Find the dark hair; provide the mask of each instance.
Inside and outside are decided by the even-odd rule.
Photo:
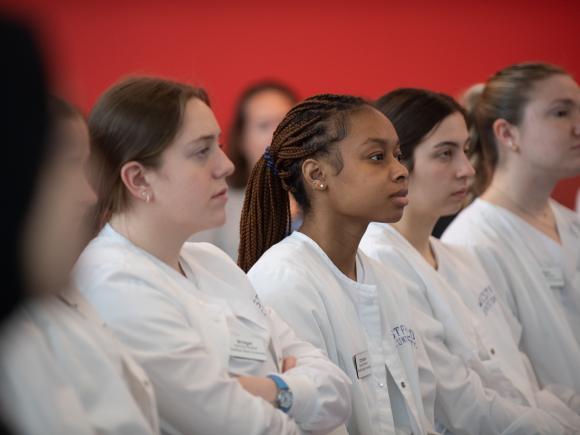
[[[474,184],[474,193],[478,195],[484,192],[490,182],[498,162],[498,150],[493,129],[494,122],[498,119],[504,119],[513,125],[519,125],[522,119],[524,110],[529,101],[530,94],[537,82],[553,76],[562,74],[567,75],[566,71],[559,67],[544,63],[521,63],[503,69],[496,73],[487,81],[484,89],[475,106],[472,117],[475,121],[475,127],[472,131],[472,148],[475,159],[476,178]]]
[[[124,80],[113,86],[100,97],[89,117],[89,129],[91,140],[91,150],[96,163],[96,189],[98,197],[94,220],[94,228],[96,232],[110,219],[111,215],[120,211],[127,205],[127,195],[119,173],[123,165],[131,161],[136,161],[148,167],[158,167],[162,153],[171,144],[181,127],[186,105],[190,99],[197,98],[209,105],[208,97],[203,89],[163,79],[147,77],[135,77]]]
[[[461,113],[467,122],[467,115],[463,107],[448,95],[427,90],[411,88],[401,88],[386,94],[377,100],[376,106],[392,123],[398,135],[403,160],[410,172],[413,170],[414,162],[413,156],[415,148],[424,138],[430,132],[448,116],[457,112]]]
[[[46,136],[48,123],[46,95],[46,83],[41,56],[36,39],[29,29],[18,23],[0,17],[0,47],[4,62],[0,72],[3,94],[0,103],[0,123],[2,134],[2,139],[7,151],[7,163],[1,172],[2,185],[5,186],[4,201],[8,206],[2,210],[1,243],[8,255],[4,264],[4,273],[3,282],[5,301],[0,308],[0,323],[25,299],[28,292],[23,265],[23,239],[29,215],[45,159],[48,154]]]
[[[288,191],[290,192],[302,209],[303,213],[307,214],[310,208],[310,202],[304,184],[302,172],[302,164],[305,159],[330,154],[334,150],[334,164],[339,172],[343,168],[340,153],[332,145],[346,137],[348,133],[348,119],[351,114],[370,104],[361,98],[343,95],[324,94],[310,97],[290,110],[274,133],[271,145],[262,158],[258,161],[251,174],[246,191],[240,226],[240,241],[238,265],[247,272],[266,250],[289,234],[291,223]]]
[[[297,95],[291,88],[284,84],[276,81],[261,81],[245,89],[239,98],[236,107],[234,118],[229,133],[227,155],[234,164],[235,170],[228,180],[230,186],[236,188],[245,188],[251,171],[250,163],[247,158],[243,148],[243,138],[247,122],[247,106],[250,100],[260,93],[274,91],[286,96],[293,106],[299,99]]]

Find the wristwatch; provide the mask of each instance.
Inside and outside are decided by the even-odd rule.
[[[276,375],[268,375],[267,377],[273,380],[276,385],[278,389],[278,393],[276,399],[277,407],[281,410],[286,413],[291,409],[293,402],[293,394],[286,382],[280,377]]]

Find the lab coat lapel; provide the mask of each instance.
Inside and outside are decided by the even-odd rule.
[[[265,307],[249,282],[243,275],[235,287],[227,280],[223,279],[195,262],[195,258],[191,258],[191,256],[184,254],[181,258],[181,264],[188,279],[178,274],[181,278],[188,282],[188,287],[194,287],[196,292],[202,292],[205,297],[210,299],[214,297],[225,300],[237,317],[241,317],[254,323],[263,329],[269,330],[267,311]],[[204,285],[203,289],[197,286]]]

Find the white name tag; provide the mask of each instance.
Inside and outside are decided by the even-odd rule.
[[[563,288],[565,283],[564,281],[564,277],[562,269],[557,267],[552,267],[548,268],[542,268],[542,272],[549,285],[551,289],[559,289]]]
[[[357,375],[357,379],[363,379],[371,374],[371,366],[370,359],[368,351],[364,351],[354,355],[353,360]]]
[[[266,346],[262,339],[258,337],[248,336],[234,336],[231,338],[230,349],[230,355],[231,357],[247,359],[259,361],[266,361],[267,357]]]

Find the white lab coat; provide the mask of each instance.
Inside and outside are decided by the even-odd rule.
[[[180,254],[180,264],[187,278],[131,242],[107,225],[82,253],[76,268],[76,280],[79,287],[148,373],[156,391],[163,431],[175,434],[295,434],[304,432],[325,433],[344,423],[350,414],[349,380],[342,372],[310,344],[297,339],[288,326],[270,309],[262,305],[244,273],[220,249],[208,244],[185,244]],[[271,373],[280,373],[282,359],[294,355],[298,361],[297,367],[281,375],[294,393],[294,403],[288,415],[243,389],[235,379],[235,375],[265,376]],[[246,343],[240,352],[238,339]]]
[[[538,409],[536,394],[538,389],[526,359],[519,354],[502,306],[478,261],[467,252],[454,252],[432,237],[431,242],[441,268],[437,272],[395,228],[387,224],[371,224],[361,242],[362,251],[385,264],[396,268],[417,284],[409,293],[419,319],[418,323],[438,381],[436,419],[453,433],[478,434],[544,434],[563,433],[562,424],[573,434],[580,423],[579,417],[549,392],[544,392],[539,398],[546,411],[559,413],[558,421]],[[464,402],[472,403],[469,407],[460,405]]]
[[[31,303],[19,312],[3,336],[0,369],[0,404],[7,421],[21,434],[109,434],[126,435],[159,433],[158,418],[153,390],[144,372],[125,351],[109,330],[104,327],[90,306],[78,292],[70,291],[60,299],[52,297],[40,302]]]
[[[541,386],[553,391],[574,410],[580,414],[580,275],[580,219],[571,211],[553,201],[550,203],[555,215],[562,246],[557,244],[511,212],[481,199],[477,199],[458,215],[443,235],[444,242],[469,246],[479,258],[494,286],[504,299],[523,328],[519,346],[529,357]]]
[[[388,275],[390,285],[376,284],[384,281],[377,278],[377,271],[372,261],[359,252],[357,256],[357,282],[350,279],[341,272],[314,241],[302,233],[296,231],[266,251],[247,274],[263,301],[271,306],[292,326],[299,336],[321,349],[348,374],[352,382],[353,414],[348,426],[350,435],[396,434],[403,433],[425,434],[433,429],[434,379],[420,340],[415,344],[400,337],[398,332],[407,330],[405,335],[415,337],[405,294],[398,291],[399,283],[396,275]],[[357,373],[354,356],[364,354],[367,350],[372,364],[372,374]],[[426,388],[422,402],[419,370],[423,378],[432,380],[433,389]]]

